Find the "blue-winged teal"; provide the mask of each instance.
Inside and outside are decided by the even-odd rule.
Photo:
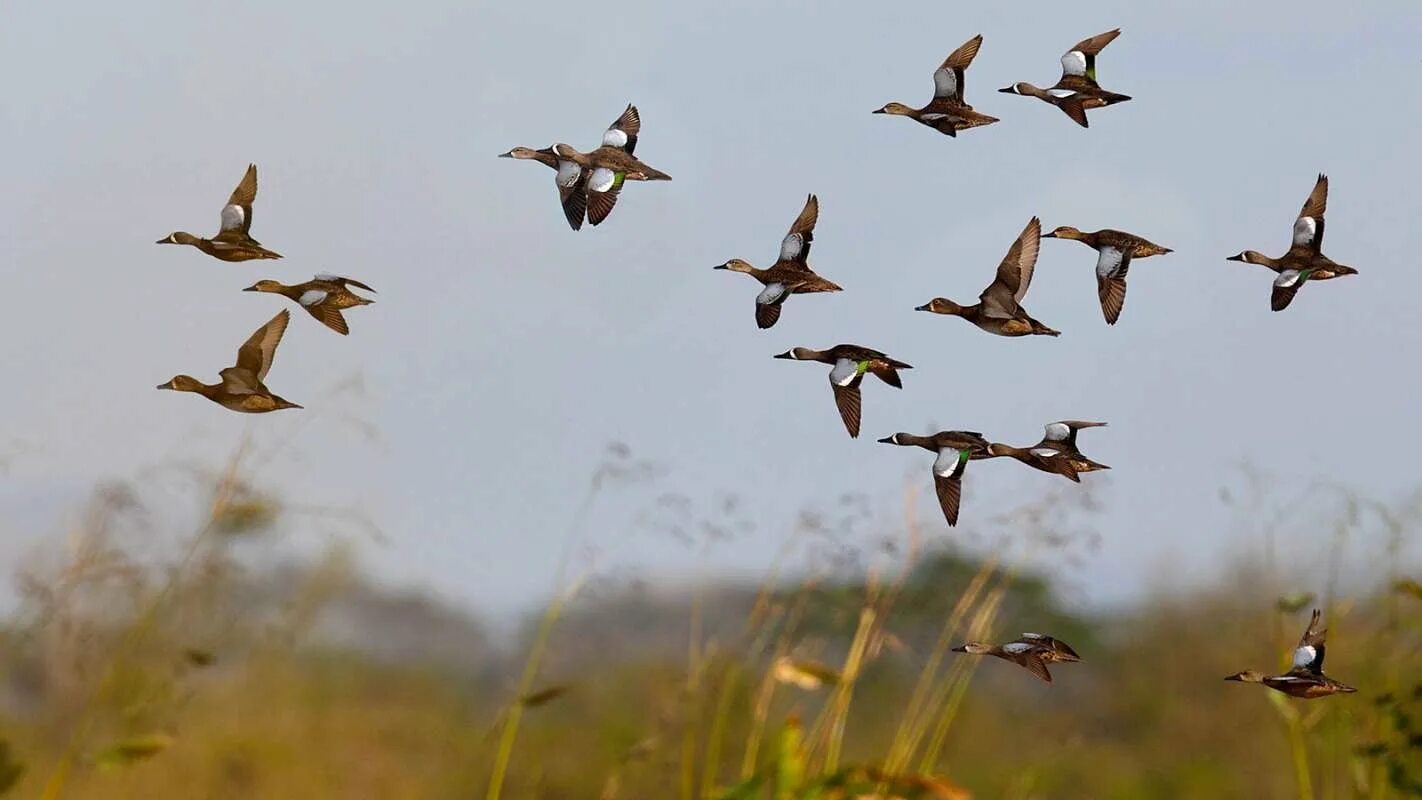
[[[339,334],[346,335],[350,331],[342,314],[342,310],[374,303],[374,301],[360,296],[351,291],[350,286],[373,292],[372,288],[356,280],[327,273],[319,273],[310,281],[288,286],[273,280],[262,280],[243,290],[280,294],[296,302],[316,319]]]
[[[1106,426],[1105,422],[1093,422],[1067,420],[1049,423],[1045,427],[1043,440],[1029,448],[1020,448],[993,442],[989,449],[990,455],[1010,457],[1027,465],[1045,472],[1062,475],[1075,482],[1080,482],[1079,473],[1110,469],[1106,465],[1095,462],[1081,454],[1076,445],[1077,430],[1085,428]]]
[[[1000,645],[993,645],[971,642],[951,649],[955,652],[977,655],[990,655],[1018,664],[1045,682],[1052,683],[1052,677],[1046,665],[1057,662],[1073,663],[1081,660],[1075,651],[1064,642],[1047,635],[1032,633],[1024,633],[1016,640]]]
[[[1282,675],[1268,676],[1252,671],[1245,671],[1226,677],[1225,680],[1249,683],[1260,683],[1270,688],[1296,698],[1313,699],[1339,693],[1354,693],[1356,689],[1325,676],[1322,670],[1325,652],[1325,630],[1318,627],[1322,613],[1316,609],[1312,613],[1311,621],[1294,652],[1291,669]]]
[[[961,480],[969,460],[977,460],[991,457],[989,451],[990,445],[980,433],[968,431],[944,431],[928,436],[921,436],[900,432],[877,441],[902,446],[916,446],[938,454],[932,468],[936,493],[947,524],[954,527],[958,522],[961,494]]]
[[[819,210],[817,196],[810,194],[800,214],[782,241],[778,260],[768,269],[760,269],[740,259],[732,259],[714,268],[749,274],[765,286],[764,290],[756,297],[755,316],[757,324],[762,330],[771,327],[779,320],[782,305],[791,294],[833,292],[841,291],[841,287],[813,272],[807,264]]]
[[[1271,309],[1281,311],[1290,304],[1294,296],[1306,281],[1316,281],[1357,274],[1357,269],[1336,263],[1321,253],[1328,188],[1328,177],[1320,173],[1315,186],[1294,224],[1291,247],[1282,258],[1274,259],[1252,250],[1247,250],[1227,259],[1266,266],[1278,273],[1271,294]]]
[[[220,213],[220,232],[209,240],[179,230],[156,242],[160,244],[177,244],[194,246],[203,252],[224,261],[235,262],[258,259],[276,259],[282,256],[261,246],[260,242],[250,237],[249,232],[252,221],[252,207],[257,191],[257,170],[255,164],[251,164]]]
[[[267,323],[255,331],[239,350],[236,365],[219,371],[222,380],[219,384],[207,385],[187,375],[178,375],[156,388],[198,393],[230,410],[248,413],[261,413],[284,409],[302,407],[273,394],[263,382],[272,364],[275,352],[289,323],[289,311],[283,310]]]
[[[898,370],[912,368],[908,364],[891,358],[879,351],[853,344],[841,344],[824,351],[797,347],[773,357],[780,359],[804,360],[833,365],[829,378],[836,404],[849,435],[854,439],[859,436],[861,417],[861,398],[860,385],[866,373],[872,374],[893,387],[902,388]]]
[[[555,185],[559,190],[560,203],[570,227],[574,230],[580,230],[586,214],[587,196],[587,177],[589,173],[570,160],[560,159],[551,147],[537,150],[525,147],[516,147],[498,157],[535,161],[555,170]]]
[[[987,125],[997,122],[997,118],[976,112],[964,99],[964,73],[978,53],[983,40],[982,35],[977,35],[955,50],[934,73],[935,90],[933,99],[924,107],[917,109],[893,101],[872,113],[905,116],[954,138],[958,131]]]
[[[637,108],[629,104],[620,117],[605,131],[601,146],[589,153],[582,153],[567,144],[557,144],[552,148],[556,156],[576,164],[586,175],[582,178],[586,183],[588,222],[597,226],[611,213],[626,180],[644,181],[671,180],[671,176],[647,165],[634,156],[640,130],[640,116]]]
[[[1083,232],[1071,226],[1061,226],[1042,237],[1076,240],[1098,251],[1098,260],[1096,269],[1099,301],[1107,324],[1115,325],[1122,311],[1126,292],[1126,276],[1132,260],[1170,253],[1170,249],[1152,243],[1142,237],[1116,230],[1106,229],[1093,232]]]
[[[1102,89],[1097,81],[1096,56],[1121,33],[1119,28],[1080,41],[1061,57],[1062,76],[1054,86],[1044,89],[1027,82],[1019,82],[998,91],[1034,97],[1059,108],[1082,127],[1090,127],[1085,110],[1103,107],[1130,100],[1129,96]]]
[[[1029,288],[1039,251],[1040,221],[1034,216],[1013,244],[999,266],[994,280],[981,294],[979,303],[963,306],[945,298],[936,298],[914,310],[959,316],[985,331],[998,335],[1012,337],[1030,335],[1059,336],[1060,332],[1046,326],[1029,316],[1020,303]]]

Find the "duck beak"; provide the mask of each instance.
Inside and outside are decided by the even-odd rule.
[[[720,270],[724,270],[729,269],[728,264],[724,263],[719,265],[714,266],[713,269]]]
[[[1224,260],[1243,262],[1244,259],[1242,254],[1238,254],[1233,256],[1228,257]]]
[[[159,390],[171,389],[170,385],[166,383],[155,386],[155,388]]]
[[[876,114],[882,114],[886,113],[885,109],[884,108],[880,108],[871,112],[871,113]]]
[[[169,238],[165,237],[165,238],[155,241],[156,244],[160,244],[171,243]]]
[[[256,285],[242,289],[243,292],[254,292],[259,290]]]
[[[930,311],[929,305],[931,304],[924,304],[914,308],[915,311]]]
[[[1058,238],[1055,232],[1042,233],[1039,238],[1045,239],[1046,238]]]
[[[998,90],[999,93],[1011,93],[1015,94],[1016,92],[1014,87],[1006,87]]]
[[[504,153],[498,155],[499,158],[513,158],[513,151],[511,150]]]
[[[965,645],[951,648],[951,652],[967,653],[967,649]]]
[[[787,352],[774,355],[773,358],[778,359],[789,359],[793,361],[794,357],[791,352]]]
[[[879,443],[894,444],[892,436],[890,436],[875,440]]]

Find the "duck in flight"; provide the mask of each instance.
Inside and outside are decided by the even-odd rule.
[[[784,303],[791,294],[835,292],[842,291],[841,287],[815,273],[808,265],[808,257],[814,237],[814,229],[817,223],[819,208],[817,196],[810,194],[801,212],[782,241],[778,259],[770,268],[760,269],[740,259],[732,259],[714,268],[747,274],[756,279],[765,287],[755,300],[755,318],[759,329],[771,328],[778,320]]]
[[[279,259],[281,255],[265,248],[249,235],[252,219],[252,207],[257,191],[257,169],[255,164],[250,164],[243,178],[230,196],[220,215],[220,231],[208,240],[183,231],[176,231],[157,241],[158,244],[174,244],[194,246],[206,254],[227,262],[239,262],[258,259]]]
[[[312,280],[288,286],[273,280],[262,280],[242,291],[248,291],[280,294],[296,302],[313,317],[329,328],[342,335],[349,334],[349,328],[342,314],[342,310],[369,304],[375,302],[351,291],[350,286],[372,292],[376,291],[365,284],[353,279],[320,272]]]
[[[999,265],[993,282],[982,292],[978,303],[966,307],[946,298],[936,298],[914,310],[962,317],[984,331],[1002,336],[1014,337],[1028,335],[1059,336],[1060,332],[1046,326],[1031,317],[1020,304],[1030,285],[1038,255],[1040,242],[1040,220],[1033,216]]]
[[[1133,259],[1167,254],[1173,251],[1132,234],[1110,229],[1104,229],[1092,232],[1084,232],[1069,226],[1062,226],[1049,233],[1043,234],[1043,238],[1071,239],[1085,244],[1099,252],[1096,270],[1098,287],[1098,297],[1106,323],[1115,325],[1123,308],[1126,292],[1126,278],[1129,267]]]
[[[937,458],[932,467],[935,489],[941,510],[949,526],[957,525],[961,498],[961,483],[968,461],[988,458],[990,445],[980,433],[968,431],[943,431],[927,436],[921,436],[900,432],[879,440],[879,443],[918,447],[937,453]]]
[[[1357,689],[1327,677],[1323,672],[1326,630],[1319,627],[1321,611],[1315,608],[1312,613],[1311,621],[1294,652],[1290,670],[1282,675],[1269,676],[1253,671],[1240,672],[1225,678],[1225,680],[1248,683],[1258,683],[1290,696],[1303,699],[1313,699],[1339,693],[1354,693]]]
[[[284,409],[301,407],[274,394],[264,385],[264,380],[271,367],[275,353],[289,322],[289,311],[283,310],[267,323],[255,331],[238,351],[236,366],[220,370],[221,383],[207,385],[189,376],[180,374],[156,388],[197,393],[230,410],[247,413],[263,413]]]
[[[1001,645],[991,645],[972,641],[951,649],[955,652],[977,655],[991,655],[1021,666],[1043,681],[1049,683],[1053,680],[1047,664],[1058,662],[1075,663],[1081,660],[1077,653],[1067,644],[1051,636],[1034,633],[1023,633],[1018,639]]]
[[[1097,81],[1096,56],[1121,33],[1119,28],[1087,38],[1076,44],[1061,57],[1062,76],[1054,86],[1044,89],[1027,82],[1019,82],[998,91],[1034,97],[1057,107],[1080,126],[1089,127],[1085,110],[1103,107],[1130,100],[1129,96],[1102,89]]]
[[[1291,248],[1280,259],[1274,259],[1254,250],[1246,250],[1226,260],[1266,266],[1278,273],[1271,294],[1271,309],[1277,312],[1287,308],[1305,282],[1327,280],[1339,277],[1359,274],[1355,268],[1336,263],[1321,252],[1328,188],[1328,176],[1320,174],[1293,227]]]
[[[885,383],[896,388],[903,388],[897,370],[913,368],[908,364],[891,358],[879,351],[853,344],[841,344],[823,351],[800,347],[793,348],[773,357],[780,359],[813,361],[833,366],[829,378],[837,407],[847,431],[852,438],[858,438],[861,422],[861,399],[860,384],[866,374],[872,374]]]
[[[588,153],[582,153],[569,145],[560,143],[553,146],[553,152],[562,161],[570,162],[578,167],[577,180],[584,184],[588,222],[595,226],[604,221],[614,208],[625,181],[671,181],[671,176],[653,168],[639,160],[634,154],[641,127],[639,110],[630,103],[622,114],[604,133],[601,146]],[[571,179],[560,163],[559,176],[560,189]]]
[[[1095,462],[1081,454],[1076,445],[1076,433],[1083,428],[1106,426],[1104,422],[1066,420],[1049,423],[1045,427],[1043,440],[1029,448],[1020,448],[993,442],[989,448],[989,455],[1010,457],[1038,470],[1063,476],[1075,482],[1080,482],[1080,473],[1109,469],[1106,465]]]
[[[933,99],[924,107],[916,109],[893,101],[872,113],[905,116],[951,137],[956,137],[958,131],[987,125],[1000,121],[996,118],[976,112],[964,99],[964,74],[978,52],[984,39],[978,34],[951,53],[934,73],[935,90]]]

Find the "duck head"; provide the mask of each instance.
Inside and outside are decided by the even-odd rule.
[[[732,259],[720,265],[717,265],[714,269],[745,273],[749,273],[755,268],[744,260],[738,259]]]
[[[1256,251],[1250,250],[1245,250],[1238,254],[1227,258],[1226,260],[1235,261],[1252,264],[1263,264],[1267,265],[1271,259]]]
[[[1071,226],[1060,226],[1048,233],[1042,234],[1041,238],[1057,238],[1079,240],[1082,235],[1080,230]]]
[[[796,347],[774,356],[777,359],[802,360],[810,360],[814,353],[810,348]]]
[[[971,654],[987,654],[992,650],[991,646],[980,643],[973,642],[969,642],[957,647],[952,648],[952,652],[957,652]]]
[[[519,147],[515,147],[508,151],[497,156],[501,158],[511,158],[524,160],[537,159],[539,151],[526,147]]]
[[[1001,93],[1006,93],[1024,95],[1030,95],[1036,87],[1029,83],[1023,82],[1019,82],[997,90]]]
[[[878,443],[895,444],[901,444],[901,438],[907,435],[903,433],[896,433],[889,436],[877,440]]]
[[[916,311],[926,311],[937,314],[956,315],[961,315],[964,307],[951,300],[939,297],[941,298],[935,298],[928,303],[915,308]]]
[[[195,378],[181,374],[176,376],[169,381],[155,387],[160,390],[169,390],[195,392],[199,392],[205,386]]]
[[[274,280],[262,279],[253,285],[242,290],[242,291],[280,293],[285,288],[282,284]]]
[[[185,244],[190,245],[195,244],[199,241],[199,237],[181,231],[170,233],[167,237],[156,241],[157,244]]]
[[[914,116],[915,110],[903,104],[895,102],[891,102],[872,112],[875,114],[881,114],[905,116]]]
[[[1262,683],[1265,677],[1260,673],[1253,671],[1244,671],[1225,677],[1223,680],[1248,683]]]

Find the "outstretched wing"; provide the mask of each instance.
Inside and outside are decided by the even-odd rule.
[[[1120,29],[1118,28],[1085,39],[1078,43],[1062,56],[1061,61],[1064,76],[1083,76],[1095,82],[1096,78],[1095,60],[1098,53],[1120,34]]]
[[[607,146],[620,148],[630,155],[634,153],[640,128],[640,117],[637,108],[633,105],[629,104],[622,114],[607,130],[604,134],[602,143]]]
[[[935,489],[945,519],[950,526],[955,526],[958,520],[961,497],[961,478],[964,473],[968,459],[968,452],[951,447],[945,447],[939,450],[939,455],[933,466]]]
[[[240,348],[237,357],[236,368],[250,372],[260,381],[264,380],[271,366],[275,353],[289,322],[289,311],[283,310],[267,323],[256,330]]]
[[[344,276],[339,276],[329,273],[317,273],[312,279],[316,281],[328,282],[340,284],[344,287],[353,286],[376,294],[376,290],[361,282]]]
[[[1038,255],[1040,241],[1040,219],[1033,217],[1013,244],[1000,264],[994,281],[980,296],[984,303],[1010,313],[1016,309],[1029,288]]]
[[[779,259],[779,264],[793,264],[807,268],[807,261],[813,238],[814,229],[817,223],[819,208],[817,196],[810,193],[801,212],[782,241]]]
[[[1319,173],[1316,184],[1294,224],[1293,233],[1293,245],[1305,247],[1315,253],[1320,252],[1324,229],[1324,217],[1327,203],[1328,177]]]
[[[964,72],[976,56],[984,38],[979,34],[966,42],[949,55],[934,74],[935,92],[934,99],[948,99],[960,105],[964,104]]]
[[[250,164],[244,176],[230,196],[228,201],[221,211],[220,228],[219,235],[237,233],[244,237],[248,235],[252,220],[252,207],[257,191],[257,170],[255,164]]]
[[[863,376],[856,376],[849,384],[843,385],[831,382],[836,404],[843,422],[847,431],[852,438],[858,438],[860,432],[861,414],[861,395],[860,384]]]
[[[1321,674],[1324,660],[1326,629],[1320,628],[1321,610],[1315,609],[1312,613],[1310,624],[1301,638],[1298,646],[1293,654],[1292,669],[1305,671],[1312,674]]]
[[[1286,269],[1277,276],[1273,283],[1271,294],[1271,309],[1276,312],[1281,311],[1288,307],[1307,278],[1297,269]]]
[[[595,226],[599,224],[609,216],[617,201],[624,182],[623,175],[606,168],[600,167],[593,170],[586,182],[586,204],[588,221]]]

